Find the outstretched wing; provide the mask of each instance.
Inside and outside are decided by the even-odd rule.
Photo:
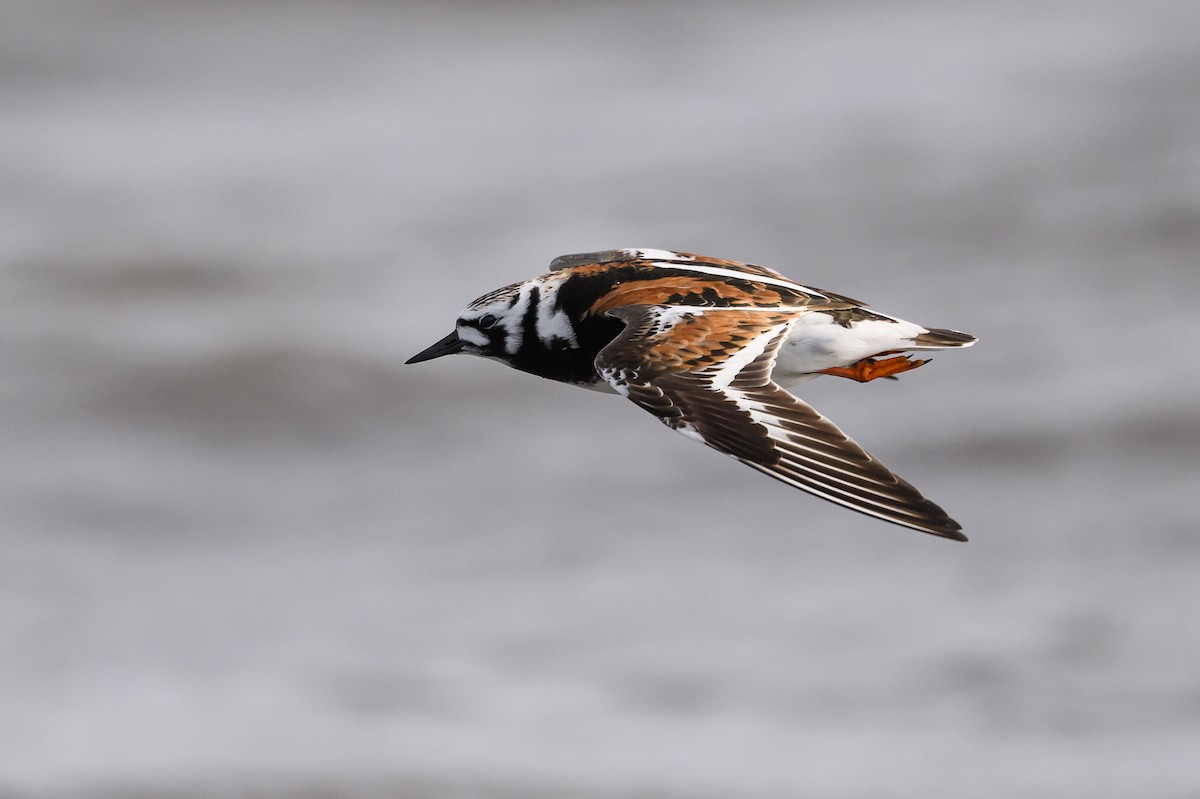
[[[955,540],[966,540],[958,523],[867,452],[824,416],[770,380],[776,354],[792,323],[805,309],[694,308],[656,305],[631,305],[608,310],[606,314],[622,319],[627,326],[596,358],[597,371],[618,391],[673,428],[783,482],[849,508],[897,524]]]

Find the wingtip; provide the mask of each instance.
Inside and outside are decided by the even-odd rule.
[[[704,260],[702,256],[684,252],[657,248],[630,247],[626,248],[561,255],[551,261],[550,272],[588,264],[607,264],[647,260],[686,262]]]
[[[552,260],[549,267],[552,272],[588,264],[595,264],[614,263],[627,260],[632,260],[636,255],[637,250],[627,249],[620,249],[575,253],[558,256]]]
[[[915,529],[950,540],[961,542],[965,542],[969,540],[963,532],[960,524],[952,518],[947,515],[935,504],[926,500],[931,509],[936,515],[932,514],[925,524],[918,525],[916,524],[910,525]]]

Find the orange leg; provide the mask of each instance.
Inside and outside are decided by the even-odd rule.
[[[917,368],[928,362],[927,360],[910,360],[908,356],[903,355],[879,360],[868,358],[859,361],[846,367],[835,367],[823,370],[824,374],[848,378],[864,383],[881,377],[891,377],[897,374]]]

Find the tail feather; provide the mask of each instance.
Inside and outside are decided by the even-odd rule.
[[[947,329],[940,329],[934,328],[916,336],[913,340],[916,348],[925,349],[932,349],[953,348],[970,346],[977,341],[976,337],[966,333]]]

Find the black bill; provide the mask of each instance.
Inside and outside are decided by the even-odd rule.
[[[426,361],[447,355],[461,352],[463,348],[463,343],[455,331],[451,333],[436,343],[404,362],[410,364]]]

